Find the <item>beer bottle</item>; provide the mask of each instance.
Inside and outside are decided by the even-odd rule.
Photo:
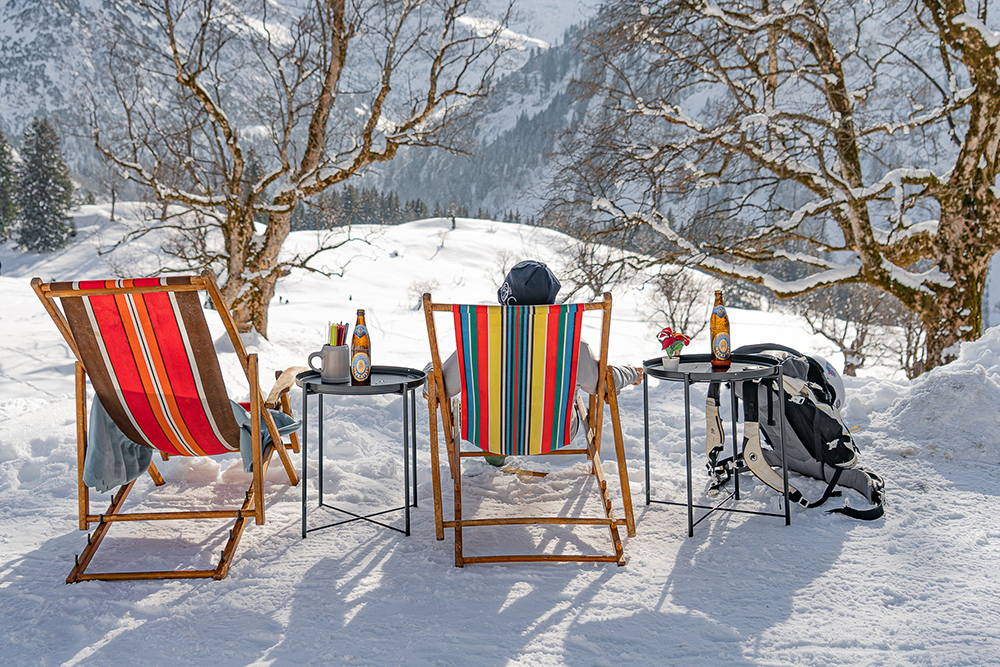
[[[712,312],[710,324],[710,331],[712,340],[711,363],[713,370],[725,371],[729,369],[731,352],[729,319],[723,302],[721,289],[715,291],[715,302]]]
[[[371,360],[370,356],[371,348],[370,338],[365,323],[364,309],[358,309],[357,314],[357,319],[351,343],[351,361],[350,365],[352,386],[366,386],[371,384]]]

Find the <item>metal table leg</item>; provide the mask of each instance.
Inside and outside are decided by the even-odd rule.
[[[324,472],[324,397],[322,393],[317,395],[318,401],[318,485],[319,505],[322,506],[324,501],[324,490],[323,486]]]
[[[650,480],[650,473],[649,450],[650,452],[649,437],[648,396],[648,375],[643,373],[643,406],[644,428],[644,460],[645,482],[645,502],[648,507],[651,501]]]
[[[739,440],[737,429],[737,414],[738,408],[735,382],[729,382],[731,400],[732,420],[732,442],[733,462],[739,461],[739,448],[738,444]],[[739,475],[739,471],[734,471],[734,499],[740,500]]]
[[[786,525],[790,525],[789,483],[788,480],[788,468],[786,459],[785,436],[784,403],[783,367],[780,363],[778,366],[778,378],[779,388],[778,393],[780,434],[782,455],[781,458],[783,473],[783,483],[784,487],[783,491],[785,510],[785,519]]]
[[[410,434],[407,396],[405,390],[402,393],[402,417],[403,445],[404,479],[404,534],[410,536],[410,482],[409,478],[410,466],[409,438]]]
[[[684,384],[685,414],[686,461],[687,500],[688,518],[688,536],[693,537],[693,499],[691,459],[692,455],[690,412],[690,384],[685,377]]]
[[[308,393],[307,386],[303,382],[301,407],[302,415],[302,435],[301,442],[302,464],[302,472],[300,482],[302,486],[302,524],[301,528],[302,534],[302,538],[306,538],[307,528],[307,457],[308,425],[308,407],[307,403]]]
[[[411,389],[410,394],[411,406],[410,404],[411,424],[412,452],[413,496],[413,507],[418,507],[417,492],[417,441],[416,418],[416,389]]]

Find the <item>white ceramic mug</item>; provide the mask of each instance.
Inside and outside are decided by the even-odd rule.
[[[330,345],[324,345],[321,351],[310,354],[308,360],[309,367],[320,372],[321,382],[326,383],[345,383],[350,381],[350,370],[349,366],[350,356],[349,346],[345,345],[336,346]],[[317,368],[312,364],[315,358],[321,358],[321,367]]]

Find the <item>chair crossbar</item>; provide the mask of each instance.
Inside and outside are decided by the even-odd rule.
[[[209,510],[203,511],[154,512],[142,513],[129,513],[109,515],[99,515],[87,514],[87,521],[91,523],[139,521],[154,520],[176,520],[199,519],[238,518],[241,514],[240,510]]]
[[[489,564],[543,562],[575,562],[590,563],[597,562],[616,563],[624,566],[624,559],[617,556],[603,555],[560,555],[540,554],[538,555],[508,555],[463,557],[463,563],[468,564]]]
[[[444,526],[449,527],[455,527],[460,526],[465,527],[474,526],[507,525],[581,525],[607,526],[616,525],[617,521],[613,518],[562,517],[500,517],[492,518],[463,519],[459,521],[445,521]]]
[[[75,580],[76,582],[89,581],[111,581],[144,580],[185,579],[210,578],[218,579],[217,570],[192,570],[129,572],[97,573],[79,575]]]

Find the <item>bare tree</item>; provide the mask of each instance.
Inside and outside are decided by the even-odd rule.
[[[564,251],[567,262],[563,275],[563,280],[568,288],[562,297],[563,301],[568,301],[578,294],[586,294],[585,298],[597,298],[605,292],[624,282],[632,273],[627,265],[618,259],[623,256],[621,252],[607,245],[583,239],[572,239],[567,239],[568,246]]]
[[[864,367],[870,356],[877,355],[886,335],[891,335],[886,329],[891,301],[896,302],[897,307],[892,309],[892,317],[898,316],[901,305],[892,297],[873,287],[861,285],[836,285],[808,293],[792,301],[794,308],[806,321],[814,334],[821,335],[836,346],[845,358],[843,374],[855,377],[857,369]]]
[[[454,148],[470,101],[487,93],[502,47],[498,39],[507,16],[492,23],[468,19],[469,0],[303,0],[278,4],[264,0],[138,0],[125,8],[119,25],[112,26],[109,65],[112,85],[120,107],[114,117],[95,102],[92,114],[96,146],[104,156],[173,210],[185,212],[159,224],[178,234],[169,251],[189,266],[212,268],[224,278],[222,293],[239,326],[267,335],[268,309],[278,277],[293,267],[326,272],[310,263],[320,252],[346,242],[346,236],[330,234],[313,252],[281,253],[294,209],[303,201],[395,157],[400,148],[435,147]],[[250,148],[258,150],[259,169],[251,169]]]
[[[651,282],[653,290],[652,304],[654,309],[655,326],[659,327],[668,326],[673,330],[684,334],[692,339],[701,333],[709,323],[705,314],[710,306],[708,294],[693,276],[693,271],[676,269],[672,271],[665,267]]]
[[[919,317],[896,300],[890,299],[884,306],[883,316],[886,322],[892,325],[888,327],[890,334],[879,340],[881,353],[896,363],[904,372],[909,379],[913,379],[928,369],[926,358],[926,332]]]
[[[995,184],[1000,170],[1000,59],[997,34],[988,28],[987,1],[973,15],[959,0],[754,0],[625,0],[607,5],[588,46],[592,70],[580,85],[582,98],[596,100],[580,134],[568,143],[560,177],[561,199],[597,220],[602,234],[624,233],[639,227],[659,237],[656,262],[679,262],[766,286],[784,298],[834,284],[868,284],[893,296],[919,316],[926,334],[926,363],[929,368],[954,358],[956,342],[980,336],[983,289],[989,260],[1000,244],[1000,211]],[[724,220],[708,234],[699,220]]]

